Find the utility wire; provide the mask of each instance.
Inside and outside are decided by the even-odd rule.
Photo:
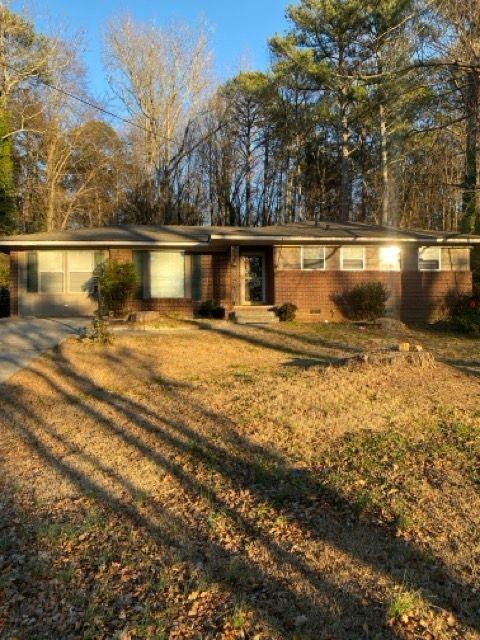
[[[43,79],[37,75],[25,78],[28,81],[43,85],[48,88],[56,91],[80,103],[106,115],[145,132],[152,135],[155,135],[153,131],[139,124],[134,121],[119,115],[104,108],[53,83]],[[173,159],[175,164],[178,165],[179,161],[198,146],[202,142],[196,143],[190,151],[180,153]],[[21,73],[21,70],[12,65],[10,65],[4,61],[0,61],[0,65],[17,73]],[[161,136],[168,142],[173,142],[173,140],[165,136]],[[218,131],[222,125],[220,125],[213,133]]]
[[[139,129],[147,133],[154,134],[151,130],[129,119],[119,115],[91,102],[90,101],[67,90],[38,76],[32,76],[26,78],[27,81],[34,82],[41,84],[66,96],[82,104],[100,112],[112,118],[116,119]],[[3,61],[0,64],[4,67],[16,72],[21,74],[21,70]]]

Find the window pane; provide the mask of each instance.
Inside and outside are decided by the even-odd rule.
[[[184,254],[180,253],[164,252],[151,252],[150,255],[151,298],[185,298],[185,263]]]
[[[89,292],[93,290],[93,278],[91,272],[69,272],[69,291],[72,293],[82,293]]]
[[[342,264],[344,270],[364,270],[364,247],[342,247]]]
[[[393,246],[389,247],[380,247],[380,269],[384,271],[400,271],[401,267],[401,249],[398,247]]]
[[[38,256],[39,286],[39,292],[43,293],[52,294],[63,293],[64,289],[64,255],[62,251],[39,251]]]
[[[435,271],[440,269],[440,247],[424,247],[419,250],[419,266],[420,270],[425,271]]]
[[[456,249],[449,249],[443,250],[442,259],[442,263],[448,264],[452,271],[470,271],[470,249]]]
[[[41,272],[40,275],[40,285],[39,289],[41,293],[52,294],[63,293],[63,273]]]
[[[68,264],[70,272],[93,272],[93,252],[87,251],[68,251]]]
[[[325,247],[303,247],[303,269],[322,270],[325,268]]]
[[[94,252],[81,250],[75,251],[68,251],[67,256],[69,274],[68,279],[68,288],[70,293],[84,293],[92,290],[92,277],[94,266]]]
[[[63,272],[64,266],[64,256],[62,251],[38,251],[38,267],[40,272]]]

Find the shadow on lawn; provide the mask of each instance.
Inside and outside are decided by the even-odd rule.
[[[312,335],[306,335],[301,333],[289,332],[276,327],[264,326],[259,326],[258,329],[271,337],[289,338],[316,347],[353,354],[361,353],[365,350],[360,347],[344,342],[325,339],[318,334]]]
[[[229,328],[224,326],[219,327],[209,323],[196,322],[201,328],[221,336],[256,346],[286,354],[315,360],[317,364],[324,364],[326,365],[336,363],[339,359],[337,356],[314,350],[305,349],[303,345],[298,347],[291,344],[286,344],[283,338],[297,339],[296,335],[291,335],[286,332],[270,330],[263,326],[255,326],[256,333],[251,333],[248,329],[243,326]],[[261,337],[257,334],[260,330],[268,334],[264,337]],[[318,346],[326,348],[326,344],[317,343]],[[338,348],[330,345],[329,349],[336,349]],[[317,344],[312,342],[312,346]]]
[[[279,453],[252,443],[238,432],[235,422],[193,399],[191,385],[160,377],[151,363],[140,361],[133,351],[123,350],[116,354],[104,351],[115,372],[128,365],[132,379],[147,380],[150,396],[165,399],[156,406],[97,385],[90,376],[81,375],[58,348],[51,364],[57,378],[37,368],[33,370],[62,400],[75,406],[85,419],[92,420],[109,439],[129,445],[140,456],[175,478],[193,507],[199,501],[226,518],[245,541],[241,552],[235,552],[214,538],[205,522],[205,510],[191,512],[191,521],[150,499],[144,509],[136,503],[137,487],[95,455],[80,449],[29,404],[22,401],[22,389],[12,384],[0,388],[0,395],[5,408],[5,427],[19,433],[36,456],[87,495],[94,495],[98,503],[114,514],[135,524],[163,545],[173,545],[184,561],[195,566],[200,560],[211,579],[229,585],[237,593],[241,591],[248,606],[255,611],[258,620],[266,620],[282,639],[295,637],[295,617],[306,616],[305,633],[297,638],[370,639],[398,640],[404,636],[385,625],[387,603],[365,596],[355,577],[346,586],[340,586],[331,571],[317,572],[301,549],[278,541],[254,514],[240,508],[239,496],[245,491],[259,508],[267,507],[301,530],[311,549],[330,546],[355,564],[409,589],[419,590],[431,605],[453,612],[462,624],[480,633],[480,623],[470,587],[457,581],[440,560],[427,556],[415,545],[395,537],[395,532],[387,527],[371,526],[355,518],[353,505],[323,483],[320,474],[291,466]],[[262,551],[257,555],[269,561],[257,562],[246,553],[247,542]],[[92,476],[77,468],[76,460],[93,468]],[[240,570],[232,580],[231,563],[239,563]],[[54,452],[52,440],[64,448],[62,456]],[[98,478],[106,478],[116,489],[108,490]],[[49,638],[69,637],[68,632],[56,635],[49,629]],[[222,627],[210,630],[213,637]],[[21,601],[15,613],[20,615]],[[42,629],[35,637],[44,637]],[[236,499],[226,499],[233,492]]]
[[[340,363],[343,359],[339,353],[349,354],[359,354],[364,352],[366,348],[359,346],[352,346],[345,342],[328,340],[319,336],[309,336],[293,333],[269,326],[257,326],[255,331],[264,333],[269,339],[259,338],[253,335],[242,333],[234,329],[219,329],[209,324],[208,329],[252,344],[257,344],[266,348],[283,352],[288,354],[300,356],[292,360],[288,365],[306,368],[314,366]],[[450,358],[443,355],[439,349],[433,347],[431,351],[439,361],[455,368],[466,374],[474,376],[480,376],[480,359],[466,359]],[[408,330],[418,332],[420,328],[415,326],[407,329],[407,333],[384,330],[383,338],[396,342],[408,340],[413,343],[422,343],[422,335],[408,333]],[[307,344],[320,349],[316,351],[309,351],[302,348],[297,349],[292,345],[284,345],[281,340],[285,338]],[[333,352],[333,354],[322,352],[321,348]],[[476,341],[472,339],[472,349],[476,346]],[[429,331],[424,326],[423,331]],[[275,340],[278,337],[280,343]]]
[[[471,376],[480,377],[480,360],[471,360],[451,358],[441,357],[440,358],[444,363],[456,368],[466,374]]]

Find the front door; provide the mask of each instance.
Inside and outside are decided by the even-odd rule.
[[[266,301],[265,255],[262,253],[250,253],[242,255],[241,260],[242,304],[247,305],[263,305]]]

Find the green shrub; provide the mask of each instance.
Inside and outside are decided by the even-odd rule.
[[[476,334],[480,334],[480,289],[476,289],[472,295],[457,296],[453,299],[449,301],[450,314],[450,318],[448,323],[450,328],[465,333]]]
[[[283,304],[283,305],[276,309],[276,313],[279,318],[281,322],[289,322],[295,320],[297,311],[298,311],[298,307],[292,303],[288,302]]]
[[[0,288],[8,288],[10,285],[10,259],[8,255],[0,254]]]
[[[109,329],[108,324],[103,318],[98,318],[94,317],[92,321],[92,325],[91,326],[86,333],[85,338],[92,343],[97,344],[106,345],[110,345],[113,341],[113,337]]]
[[[209,300],[201,303],[197,314],[200,318],[211,319],[224,319],[226,314],[225,309],[221,305],[217,303],[213,300]]]
[[[365,282],[357,285],[351,289],[343,292],[334,296],[334,301],[340,309],[344,316],[351,320],[361,321],[362,320],[372,321],[386,315],[386,304],[391,294],[382,282]]]
[[[94,295],[99,302],[100,309],[102,313],[111,313],[115,316],[119,316],[125,313],[129,310],[130,304],[138,288],[137,276],[135,266],[131,263],[121,263],[114,261],[109,261],[103,265],[99,266],[95,275],[96,285]]]

